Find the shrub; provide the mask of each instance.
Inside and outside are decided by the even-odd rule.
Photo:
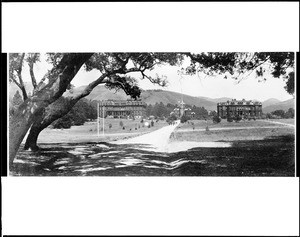
[[[181,123],[184,123],[188,121],[188,117],[184,115],[183,115],[180,120]]]
[[[221,118],[219,116],[215,115],[214,117],[213,115],[213,123],[216,123],[214,124],[219,123],[221,122]]]
[[[167,124],[168,123],[171,123],[176,120],[178,119],[176,115],[173,113],[166,119]]]
[[[227,120],[229,122],[233,122],[233,118],[232,117],[228,117]]]
[[[238,122],[242,120],[242,117],[237,115],[234,120],[236,121],[234,122]]]

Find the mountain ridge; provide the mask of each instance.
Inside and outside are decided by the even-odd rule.
[[[145,103],[155,105],[153,104],[163,102],[166,106],[168,103],[173,104],[179,104],[181,97],[185,103],[190,105],[194,105],[198,107],[204,107],[208,110],[217,110],[217,102],[224,102],[233,99],[228,97],[212,98],[201,96],[197,97],[170,91],[158,89],[154,89],[150,90],[142,90],[141,94],[141,98]],[[85,99],[100,101],[101,100],[113,99],[120,100],[125,100],[131,98],[122,90],[117,91],[108,89],[103,85],[98,85]],[[286,111],[290,108],[295,108],[294,99],[290,99],[285,101],[281,101],[274,98],[270,98],[262,102],[263,112],[266,113],[274,111],[278,109],[282,109]],[[86,86],[74,87],[71,91],[66,91],[62,96],[73,96],[79,94]],[[11,100],[17,89],[20,91],[16,85],[10,83],[9,88],[9,99]],[[30,82],[26,87],[29,91],[33,89]]]
[[[195,105],[199,107],[204,107],[208,110],[217,110],[217,102],[223,102],[234,99],[229,97],[212,98],[201,96],[192,96],[175,92],[165,90],[157,89],[153,89],[151,90],[142,90],[141,94],[141,98],[145,103],[154,105],[156,103],[173,104],[178,104],[182,97],[185,104]],[[121,90],[117,92],[107,89],[103,85],[99,85],[92,91],[90,95],[85,98],[93,100],[118,99],[125,100],[131,98]],[[275,98],[269,98],[269,99],[262,101],[263,108],[263,112],[272,112],[277,109],[282,109],[287,110],[290,108],[294,108],[293,99],[290,99],[285,101],[281,101]],[[74,93],[79,93],[86,86],[83,86],[75,88]],[[259,100],[253,99],[254,102]],[[273,109],[272,111],[269,110]]]

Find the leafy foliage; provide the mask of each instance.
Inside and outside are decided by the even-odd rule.
[[[166,122],[171,123],[177,120],[178,119],[176,115],[173,113],[169,114],[171,115],[166,119]]]
[[[13,107],[16,108],[20,105],[21,105],[23,101],[22,97],[19,92],[18,89],[13,97],[12,102]]]
[[[286,80],[286,84],[285,88],[286,90],[289,94],[293,95],[295,91],[295,84],[294,86],[295,81],[294,76],[296,75],[294,75],[295,73],[294,72],[290,72],[288,75],[287,79]]]
[[[86,99],[81,99],[83,100],[78,101],[76,105],[70,110],[70,112],[66,114],[66,115],[52,123],[53,128],[69,128],[74,125],[76,126],[83,125],[86,121],[96,119],[97,117],[97,107],[96,102],[91,102]]]
[[[181,115],[180,122],[183,123],[184,123],[188,121],[189,119],[187,116],[183,115],[182,117]]]
[[[215,117],[214,115],[212,120],[214,121],[212,122],[216,124],[221,122],[221,118],[219,116],[215,115]]]
[[[234,118],[234,121],[237,122],[241,121],[242,119],[242,117],[238,115],[237,114]]]
[[[233,118],[231,117],[227,117],[227,121],[229,122],[233,122]]]
[[[285,111],[283,110],[276,110],[274,111],[270,114],[278,116],[279,117],[283,118],[285,114]]]
[[[285,113],[284,118],[294,118],[295,116],[295,110],[293,108],[289,108],[287,112]]]
[[[234,79],[239,81],[250,75],[252,71],[256,72],[257,77],[264,77],[266,73],[270,73],[274,78],[285,77],[291,78],[287,81],[287,85],[285,88],[289,94],[294,94],[293,90],[294,86],[293,81],[293,75],[287,75],[294,72],[294,52],[270,52],[242,53],[235,52],[237,53],[202,53],[198,54],[186,53],[187,56],[190,57],[191,61],[190,65],[186,68],[181,70],[190,76],[198,72],[201,72],[210,75],[223,74],[225,79],[229,76]]]

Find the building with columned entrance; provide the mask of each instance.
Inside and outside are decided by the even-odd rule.
[[[145,117],[146,113],[146,103],[140,100],[135,100],[130,99],[126,100],[108,100],[100,101],[99,104],[99,114],[102,118],[104,113],[104,117],[109,116],[116,118],[132,117],[136,118]]]
[[[219,117],[223,118],[234,117],[239,116],[243,118],[260,118],[262,114],[262,103],[260,102],[250,100],[246,101],[245,99],[241,100],[238,100],[234,99],[231,101],[217,103],[217,112]]]

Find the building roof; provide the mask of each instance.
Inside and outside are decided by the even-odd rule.
[[[117,100],[107,99],[109,100],[104,100],[100,101],[100,104],[103,105],[112,105],[112,106],[114,105],[119,106],[119,105],[123,106],[128,105],[141,105],[145,106],[147,104],[140,99],[136,100],[132,99],[122,100]]]
[[[258,101],[246,100],[244,99],[240,100],[232,99],[230,102],[229,100],[226,102],[220,102],[216,104],[218,105],[262,105],[262,103]]]

